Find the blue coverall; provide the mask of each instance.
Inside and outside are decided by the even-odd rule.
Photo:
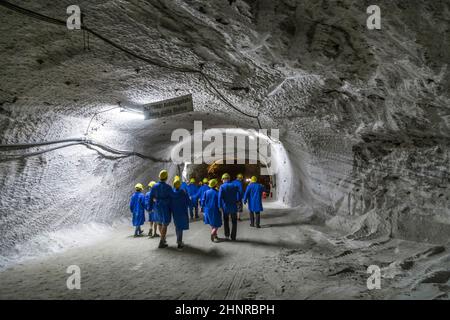
[[[248,208],[250,212],[250,222],[251,226],[254,226],[255,220],[255,214],[256,216],[256,226],[259,227],[260,225],[260,214],[263,210],[262,201],[262,195],[264,188],[260,183],[254,182],[248,185],[245,193],[243,198],[244,204],[248,203]]]
[[[178,244],[182,243],[183,230],[189,230],[189,223],[188,208],[190,205],[190,200],[188,195],[185,191],[181,189],[175,189],[171,195],[170,206],[173,216],[174,223],[176,228],[177,242]]]
[[[214,228],[220,228],[222,225],[222,218],[219,209],[218,192],[215,188],[211,188],[205,192],[203,196],[202,201],[204,209],[204,223],[209,225]]]
[[[194,211],[195,213],[195,218],[198,218],[198,200],[197,195],[199,188],[195,183],[191,183],[187,185],[187,192],[190,198],[190,207],[189,205],[190,217],[193,218],[194,218]]]
[[[238,187],[240,194],[240,198],[238,202],[238,212],[243,212],[242,200],[243,194],[244,196],[243,187],[243,181],[237,179],[232,182],[232,183]]]
[[[142,233],[140,226],[144,224],[145,222],[145,197],[143,193],[139,191],[136,191],[132,196],[130,202],[130,210],[132,213],[132,223],[135,228],[135,235],[138,235]]]
[[[237,209],[238,211],[237,203],[241,198],[240,192],[238,187],[234,184],[230,182],[226,182],[220,186],[219,191],[219,208],[221,208],[223,212],[224,218],[224,229],[225,237],[230,237],[229,219],[231,215],[232,222],[231,239],[234,240],[236,239],[237,229]]]
[[[200,200],[200,205],[203,210],[203,205],[202,200],[205,192],[211,188],[206,184],[205,184],[200,187],[196,196],[196,198]]]
[[[165,225],[169,225],[171,221],[171,214],[170,207],[171,195],[173,192],[171,187],[164,181],[160,181],[153,186],[150,192],[149,199],[149,210],[154,210],[156,217],[156,221],[160,224]]]

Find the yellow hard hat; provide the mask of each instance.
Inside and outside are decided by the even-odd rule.
[[[210,188],[214,188],[217,184],[218,183],[216,179],[213,179],[209,181],[209,186]]]
[[[240,173],[238,174],[237,175],[237,179],[242,180],[243,179],[243,175]]]
[[[175,189],[179,189],[181,185],[181,181],[182,180],[179,179],[175,180],[173,184]]]
[[[181,176],[176,175],[173,180],[173,181],[180,180],[181,180],[180,177]]]
[[[156,183],[155,181],[151,181],[148,185],[148,187],[152,188]]]
[[[230,179],[230,175],[228,173],[224,173],[222,176],[222,180],[229,180]]]
[[[190,181],[190,183],[195,183],[196,182],[195,178],[191,178]]]
[[[208,179],[206,178],[204,178],[203,181],[204,184],[208,183]]]
[[[160,171],[159,175],[159,179],[162,180],[167,180],[168,176],[168,174],[167,170],[163,170],[161,171]]]
[[[252,176],[251,178],[251,182],[257,182],[258,180],[256,176]]]
[[[142,184],[140,183],[136,184],[135,187],[136,191],[142,191],[144,188]]]

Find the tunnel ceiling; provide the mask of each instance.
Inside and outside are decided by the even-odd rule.
[[[255,128],[258,122],[232,109],[198,73],[175,72],[157,64],[200,70],[232,105],[247,114],[258,115],[263,128],[279,128],[292,165],[293,176],[302,181],[292,181],[292,190],[308,196],[314,210],[320,211],[333,223],[341,225],[340,216],[376,215],[377,219],[366,219],[372,233],[386,232],[396,236],[432,241],[418,225],[424,216],[426,226],[436,228],[435,239],[448,236],[449,214],[449,90],[450,80],[447,64],[450,60],[449,23],[450,2],[444,0],[376,1],[382,11],[382,30],[366,29],[366,8],[374,1],[297,1],[293,0],[137,1],[94,1],[78,1],[86,26],[130,51],[153,61],[146,63],[122,52],[91,35],[89,39],[89,50],[83,47],[83,31],[70,32],[64,27],[43,23],[0,6],[1,51],[0,128],[2,143],[58,138],[83,132],[86,119],[95,112],[123,100],[142,103],[189,93],[193,94],[196,111],[204,114],[225,116],[229,121]],[[14,1],[17,5],[62,20],[66,19],[66,9],[73,1]],[[368,236],[362,231],[349,228],[357,236]],[[409,221],[407,227],[401,229],[402,221]],[[299,203],[290,198],[292,206]]]

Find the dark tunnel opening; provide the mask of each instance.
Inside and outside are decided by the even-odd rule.
[[[214,178],[220,180],[224,173],[228,173],[232,180],[236,179],[238,174],[242,174],[244,178],[243,184],[244,190],[249,183],[252,176],[256,176],[258,178],[258,182],[263,185],[268,198],[273,199],[275,196],[276,179],[275,174],[271,175],[261,175],[261,168],[267,167],[259,161],[255,164],[230,164],[222,163],[222,161],[216,161],[211,164],[186,164],[183,174],[185,180],[189,182],[189,179],[194,178],[198,184],[200,182],[205,178],[210,179]]]

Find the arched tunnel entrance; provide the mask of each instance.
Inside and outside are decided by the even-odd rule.
[[[230,175],[233,180],[241,173],[244,177],[243,183],[244,191],[249,182],[251,177],[254,176],[258,177],[258,182],[264,186],[265,194],[264,196],[270,199],[276,199],[275,185],[276,175],[264,175],[260,176],[261,170],[264,165],[259,162],[256,164],[227,164],[222,161],[217,161],[209,165],[205,164],[194,165],[196,164],[186,164],[182,174],[184,179],[187,181],[193,177],[198,183],[204,178],[210,179],[219,178],[225,173],[231,174]]]
[[[307,198],[307,195],[297,192],[294,188],[296,181],[291,163],[283,144],[280,140],[278,130],[262,130],[235,128],[217,126],[205,130],[174,132],[172,134],[172,140],[179,141],[171,150],[171,157],[178,166],[178,174],[183,176],[186,181],[193,176],[198,181],[204,178],[215,178],[219,180],[224,172],[229,173],[234,180],[239,173],[244,174],[244,185],[248,184],[252,176],[256,176],[271,199],[278,200],[287,205],[295,205]]]

